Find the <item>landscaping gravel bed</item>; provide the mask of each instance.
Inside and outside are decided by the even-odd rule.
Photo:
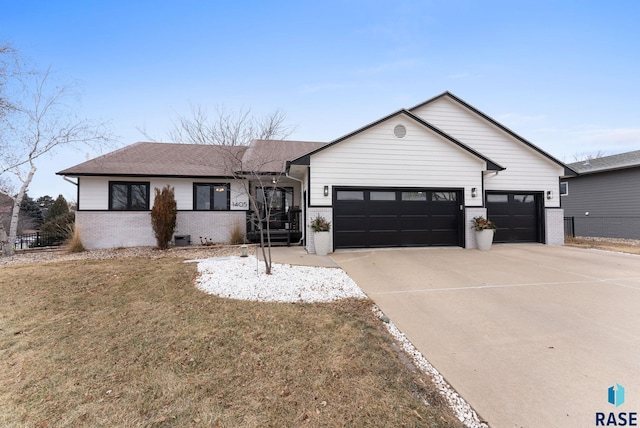
[[[245,300],[262,301],[295,302],[324,302],[350,298],[363,298],[367,297],[356,284],[342,269],[321,267],[297,266],[285,264],[272,263],[272,274],[265,274],[265,265],[253,256],[246,257],[232,256],[233,257],[213,258],[198,261],[199,276],[196,282],[196,286],[205,292],[223,297]]]

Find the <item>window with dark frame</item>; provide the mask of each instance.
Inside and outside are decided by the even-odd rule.
[[[201,211],[226,211],[230,210],[230,189],[229,184],[198,183],[194,183],[194,210]]]
[[[131,182],[109,181],[109,210],[134,211],[144,211],[149,210],[149,194],[150,182]]]

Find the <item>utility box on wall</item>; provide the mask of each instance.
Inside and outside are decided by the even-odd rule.
[[[190,245],[191,242],[190,235],[175,235],[174,237],[174,241],[176,246],[186,246]]]

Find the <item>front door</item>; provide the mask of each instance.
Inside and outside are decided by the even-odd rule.
[[[293,188],[289,187],[272,187],[268,188],[256,188],[257,203],[260,213],[260,218],[263,219],[263,227],[267,228],[267,222],[270,230],[285,229],[289,228],[288,221],[288,215],[290,210],[293,205]]]

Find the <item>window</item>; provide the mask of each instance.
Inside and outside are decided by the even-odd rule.
[[[113,181],[109,183],[109,210],[138,211],[142,211],[149,210],[149,182],[117,182]]]
[[[360,201],[364,200],[364,192],[362,191],[346,191],[342,190],[344,191],[337,191],[336,196],[337,200],[345,200]]]
[[[396,199],[396,192],[394,191],[370,191],[370,200],[375,201],[395,201]]]
[[[514,200],[515,202],[526,203],[531,203],[535,202],[535,196],[531,194],[515,194],[514,196]]]
[[[225,211],[230,209],[230,197],[229,184],[194,183],[194,210],[203,211],[208,211],[212,210],[217,211]]]
[[[426,201],[427,199],[427,193],[424,191],[404,191],[406,192],[402,192],[402,200],[405,201]]]
[[[436,202],[437,201],[456,201],[456,192],[433,192],[432,195],[432,201]]]
[[[568,182],[561,182],[560,185],[560,194],[561,196],[565,196],[568,195]]]
[[[504,194],[487,194],[486,197],[486,201],[489,203],[508,203],[508,195]]]

